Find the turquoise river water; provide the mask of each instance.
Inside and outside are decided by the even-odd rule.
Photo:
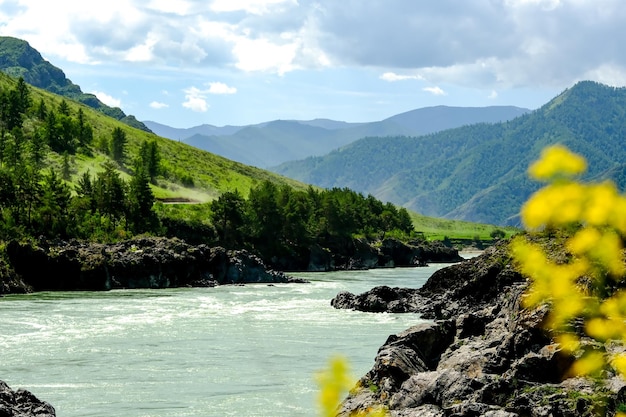
[[[378,285],[419,288],[433,272],[445,265],[434,265],[429,267],[322,273],[293,274],[311,280],[311,284],[225,286],[214,288],[195,288],[152,290],[121,290],[94,293],[82,292],[41,293],[0,298],[0,377],[14,389],[24,388],[56,407],[58,417],[114,416],[119,417],[250,416],[279,417],[317,416],[315,372],[325,367],[331,355],[341,354],[349,359],[354,377],[358,378],[370,369],[377,351],[389,335],[403,330],[421,321],[416,314],[374,314],[332,309],[329,301],[341,290],[359,293]]]

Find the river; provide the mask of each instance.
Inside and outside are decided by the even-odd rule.
[[[403,330],[421,321],[416,314],[375,314],[333,309],[328,302],[340,291],[362,292],[379,285],[419,288],[433,272],[445,265],[433,265],[428,267],[292,274],[311,280],[310,284],[253,285],[151,290],[119,290],[107,292],[51,292],[0,297],[0,378],[14,388],[24,388],[56,407],[58,417],[114,416],[119,417],[147,417],[216,416],[311,417],[319,414],[315,402],[317,390],[313,374],[326,366],[330,356],[338,354],[348,357],[355,379],[370,370],[377,351],[389,335]]]

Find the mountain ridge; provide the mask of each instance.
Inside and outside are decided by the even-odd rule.
[[[146,131],[151,132],[144,124],[131,115],[126,115],[120,108],[107,106],[93,94],[83,92],[80,87],[67,78],[63,70],[55,66],[43,58],[41,54],[26,41],[12,37],[0,36],[0,71],[5,73],[15,78],[23,77],[26,82],[34,86],[65,97],[75,100],[116,119],[130,126]]]
[[[475,124],[421,136],[370,137],[361,139],[321,157],[312,157],[283,164],[273,170],[289,177],[323,187],[347,187],[431,216],[498,224],[519,225],[517,214],[522,204],[538,186],[527,178],[526,169],[545,146],[560,142],[586,157],[590,168],[586,178],[618,178],[620,187],[626,185],[624,170],[615,170],[626,163],[626,155],[623,140],[626,135],[626,88],[617,88],[590,81],[582,81],[566,90],[538,109],[509,121],[492,124]]]
[[[185,142],[201,149],[216,153],[236,161],[263,168],[270,168],[291,160],[302,159],[306,157],[322,155],[364,137],[404,135],[415,136],[475,123],[491,123],[514,118],[529,112],[531,110],[513,106],[464,107],[444,106],[435,106],[411,110],[379,121],[354,123],[329,119],[297,120],[276,120],[245,126],[223,126],[203,125],[180,129],[149,121],[143,121],[150,129],[161,136]]]

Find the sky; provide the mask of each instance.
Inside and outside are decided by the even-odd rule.
[[[322,118],[352,122],[376,121],[417,108],[440,105],[471,106],[511,105],[536,109],[580,80],[593,80],[613,86],[626,86],[626,8],[620,0],[179,0],[0,0],[0,35],[24,39],[85,92],[94,93],[106,104],[119,107],[141,120],[149,120],[180,128],[201,125],[245,125],[280,119],[308,120]]]

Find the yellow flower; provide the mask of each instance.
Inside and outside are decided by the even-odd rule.
[[[579,338],[575,335],[570,333],[564,333],[556,337],[557,342],[565,352],[573,353],[578,350],[580,346],[580,342]]]
[[[596,374],[603,369],[606,363],[604,353],[597,351],[591,351],[586,353],[583,357],[577,360],[572,366],[569,371],[571,375],[578,376],[587,376]]]
[[[338,405],[343,397],[354,384],[348,374],[348,368],[347,359],[340,357],[333,357],[329,362],[329,368],[321,372],[317,376],[317,381],[320,388],[318,399],[322,412],[322,416],[327,417],[335,417]]]
[[[560,177],[570,177],[578,175],[582,173],[586,170],[586,163],[585,159],[578,155],[571,152],[562,145],[554,145],[543,150],[540,159],[531,165],[529,169],[529,173],[532,178],[542,181],[548,181]]]
[[[619,354],[615,356],[614,356],[611,361],[611,366],[622,375],[626,375],[626,355],[624,354]],[[622,413],[622,415],[626,416],[626,413]]]
[[[582,217],[587,224],[594,226],[599,226],[608,224],[612,216],[613,209],[617,200],[619,197],[615,185],[609,182],[605,182],[600,184],[587,186],[587,190],[588,198],[584,213]]]

